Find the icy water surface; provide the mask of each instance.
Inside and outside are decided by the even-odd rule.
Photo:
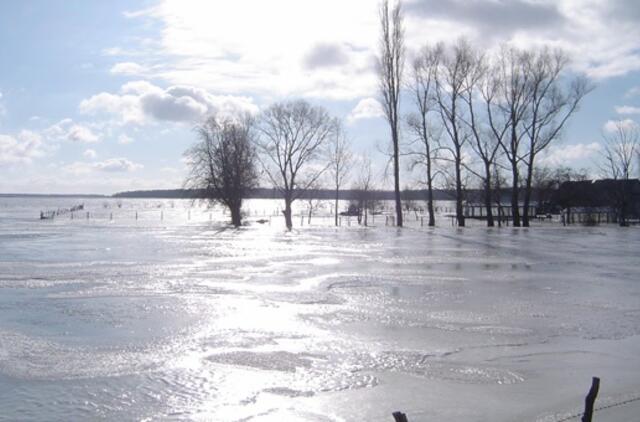
[[[4,199],[0,207],[0,420],[158,420],[391,421],[391,411],[403,410],[412,421],[558,421],[578,413],[593,375],[602,377],[600,402],[609,404],[640,397],[640,272],[637,259],[640,237],[638,229],[538,227],[534,229],[435,228],[349,227],[308,227],[286,234],[279,225],[255,224],[235,231],[209,218],[187,220],[167,217],[160,222],[153,204],[131,201],[121,204],[131,215],[127,218],[106,218],[112,211],[97,200],[90,202],[103,219],[63,219],[41,222],[33,217],[48,205],[34,200],[19,203]],[[139,221],[130,217],[140,209]]]

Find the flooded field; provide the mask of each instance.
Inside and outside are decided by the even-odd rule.
[[[370,229],[352,225],[306,224],[286,234],[279,216],[267,222],[275,207],[252,204],[249,226],[234,230],[222,223],[220,213],[199,208],[189,211],[190,203],[178,201],[108,200],[56,200],[5,198],[0,203],[0,420],[63,420],[114,419],[126,420],[305,421],[392,421],[391,411],[406,411],[410,421],[545,421],[576,420],[593,375],[603,378],[597,405],[628,403],[608,409],[610,421],[640,412],[640,309],[640,232],[637,228],[540,226],[530,229],[451,228],[443,216],[441,226],[430,230],[416,222],[404,230],[385,225],[382,215]],[[50,221],[39,221],[39,211],[79,202],[88,204],[82,213]]]

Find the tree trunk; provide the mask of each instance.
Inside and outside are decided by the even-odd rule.
[[[335,196],[335,210],[334,214],[335,222],[335,226],[338,226],[339,224],[338,220],[338,216],[339,196],[339,189],[340,188],[336,187]]]
[[[619,224],[622,227],[626,227],[629,225],[627,221],[627,213],[629,206],[630,201],[631,203],[631,193],[629,192],[628,185],[629,187],[628,176],[621,180],[623,184],[620,190],[620,201]]]
[[[529,208],[531,197],[532,191],[533,165],[533,161],[534,157],[531,155],[529,164],[527,167],[527,175],[525,187],[524,197],[523,214],[522,223],[525,228],[530,226],[529,212]]]
[[[428,226],[432,227],[435,226],[435,220],[433,200],[433,186],[431,172],[431,161],[429,156],[427,164],[427,172],[428,192],[427,209],[428,207],[429,219]]]
[[[428,226],[433,227],[435,226],[435,219],[433,201],[433,182],[432,171],[431,150],[428,139],[428,135],[426,127],[426,119],[423,113],[422,134],[423,138],[425,147],[425,152],[427,172],[427,186],[428,188],[427,207],[429,215]]]
[[[229,207],[230,209],[232,224],[236,228],[241,226],[242,222],[241,221],[241,205],[239,204],[234,204],[233,206]]]
[[[367,201],[365,201],[364,210],[364,226],[366,227],[368,224],[368,205]]]
[[[398,137],[397,128],[393,128],[392,132],[394,152],[394,180],[395,198],[396,220],[398,228],[403,226],[403,218],[401,201],[400,190],[399,162],[399,141]]]
[[[292,225],[293,227],[292,220],[291,199],[287,198],[285,198],[285,208],[283,212],[285,218],[285,222],[287,230],[292,230]]]
[[[433,196],[433,189],[431,180],[429,180],[428,185],[428,201],[427,205],[429,216],[428,226],[433,227],[435,226],[434,203]]]
[[[513,225],[515,227],[520,227],[521,223],[520,221],[519,202],[519,189],[518,182],[519,176],[517,167],[517,163],[512,162],[512,187],[511,202]]]
[[[619,226],[622,227],[627,227],[628,225],[626,215],[626,207],[627,209],[626,201],[623,199],[620,209],[619,216]]]
[[[458,227],[465,227],[465,220],[462,200],[463,191],[462,193],[461,167],[460,152],[458,151],[456,158],[455,166],[456,178],[456,216],[458,223]]]
[[[492,210],[492,201],[491,178],[491,169],[490,164],[485,164],[485,190],[484,195],[485,205],[487,216],[487,227],[494,227],[495,225]]]

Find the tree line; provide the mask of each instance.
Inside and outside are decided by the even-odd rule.
[[[546,47],[527,49],[505,46],[493,51],[477,48],[463,38],[453,43],[424,44],[407,66],[402,5],[399,1],[392,8],[387,0],[382,0],[379,12],[380,35],[377,65],[379,98],[389,127],[390,143],[389,161],[393,171],[396,225],[403,226],[403,212],[400,188],[400,158],[407,157],[410,170],[419,169],[427,194],[428,225],[435,226],[433,194],[436,184],[455,190],[455,216],[459,226],[465,226],[464,207],[466,190],[471,179],[479,180],[488,226],[495,226],[494,206],[501,196],[496,194],[509,184],[511,214],[514,226],[530,226],[532,194],[542,172],[536,160],[561,134],[566,125],[592,87],[584,77],[570,73],[568,56],[563,51]],[[272,104],[258,115],[211,116],[195,129],[200,141],[185,153],[190,171],[185,186],[209,192],[207,196],[229,207],[233,225],[240,226],[242,201],[247,191],[255,187],[261,177],[268,179],[284,199],[284,217],[287,229],[292,229],[292,205],[305,190],[318,188],[328,174],[335,193],[335,224],[338,225],[338,200],[340,191],[357,166],[356,188],[366,191],[374,188],[370,159],[355,160],[344,125],[324,108],[300,99]],[[622,126],[605,143],[606,173],[614,178],[631,176],[632,158],[638,154],[637,136]],[[407,101],[402,110],[411,109],[406,113],[401,113],[401,101]]]

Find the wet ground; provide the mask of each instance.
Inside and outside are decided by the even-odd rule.
[[[392,411],[403,410],[412,421],[559,421],[578,414],[593,375],[602,377],[599,405],[629,403],[600,411],[612,420],[638,407],[640,391],[640,270],[637,264],[640,230],[611,227],[539,227],[528,229],[356,227],[304,227],[286,234],[279,225],[255,224],[235,231],[215,221],[122,219],[37,221],[18,215],[15,208],[0,215],[0,420],[83,420],[87,419],[247,421],[251,420],[390,421]]]

